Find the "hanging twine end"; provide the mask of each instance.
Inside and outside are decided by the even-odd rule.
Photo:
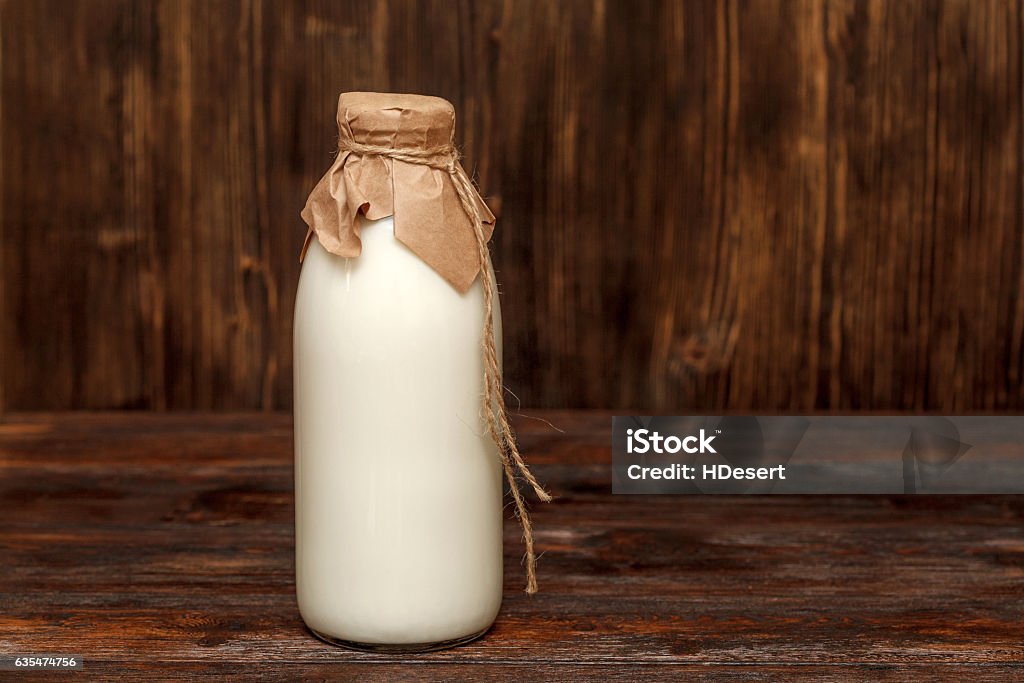
[[[527,576],[527,585],[525,589],[526,594],[533,595],[538,592],[538,584],[536,576],[536,565],[537,559],[532,547],[532,542],[526,554]]]

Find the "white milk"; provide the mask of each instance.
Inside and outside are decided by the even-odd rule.
[[[393,218],[361,222],[362,254],[350,260],[326,252],[314,238],[302,266],[294,317],[294,379],[297,597],[302,618],[317,635],[349,644],[420,646],[475,637],[487,629],[496,617],[502,597],[502,473],[500,459],[481,414],[484,370],[481,355],[483,295],[480,279],[462,295],[393,236]],[[500,311],[495,311],[495,333],[500,358]]]

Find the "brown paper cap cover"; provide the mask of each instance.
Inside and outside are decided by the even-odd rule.
[[[361,254],[358,215],[361,211],[370,221],[394,215],[395,236],[457,289],[466,292],[480,270],[479,254],[472,221],[461,204],[448,171],[425,165],[346,150],[346,141],[399,150],[453,150],[455,114],[452,104],[441,98],[417,95],[355,92],[339,96],[337,116],[341,151],[308,198],[301,215],[308,226],[307,244],[314,234],[327,251],[347,258]],[[482,219],[485,238],[490,239],[496,219],[475,190],[473,196]],[[444,162],[451,153],[439,153],[434,161]],[[456,163],[456,172],[465,175],[464,169]]]

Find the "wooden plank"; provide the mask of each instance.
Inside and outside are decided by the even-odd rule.
[[[8,405],[133,407],[141,405],[147,367],[139,351],[142,323],[135,275],[139,267],[137,246],[145,230],[135,218],[136,206],[122,195],[135,169],[121,161],[140,142],[124,124],[132,99],[128,54],[137,38],[126,23],[129,3],[109,1],[90,5],[55,2],[4,3],[2,27],[3,173],[3,329],[2,344],[4,399]]]
[[[1,521],[0,647],[5,651],[67,651],[70,642],[100,673],[188,671],[245,675],[255,666],[268,678],[295,672],[422,677],[520,675],[526,665],[559,681],[598,674],[617,681],[637,677],[670,680],[681,675],[763,680],[784,675],[822,680],[931,678],[996,680],[1019,677],[1024,656],[1024,624],[1019,597],[1024,551],[1024,503],[1012,496],[683,497],[610,495],[610,420],[603,414],[553,412],[534,415],[565,429],[563,434],[536,420],[517,419],[525,453],[557,499],[533,508],[540,561],[541,593],[530,598],[521,592],[519,528],[507,519],[505,603],[496,625],[484,639],[449,652],[405,657],[362,655],[324,646],[303,629],[294,601],[290,418],[283,415],[151,415],[129,414],[9,415],[0,422],[0,499],[8,513]]]
[[[180,677],[214,676],[219,680],[233,681],[326,680],[338,679],[388,683],[397,679],[404,681],[506,681],[510,678],[572,683],[585,677],[603,681],[629,683],[637,680],[668,681],[686,680],[700,683],[778,681],[810,681],[840,683],[863,678],[884,683],[910,680],[955,681],[971,680],[981,683],[1001,683],[1019,678],[1023,668],[1013,665],[987,665],[963,666],[917,665],[896,666],[876,665],[827,666],[817,665],[728,666],[635,664],[631,665],[588,665],[584,667],[566,667],[558,664],[516,663],[485,664],[436,662],[394,663],[312,663],[276,660],[245,663],[175,662],[173,672]],[[155,674],[153,666],[143,663],[93,662],[88,665],[88,676],[124,680],[133,680],[151,677]]]
[[[825,274],[833,301],[827,325],[822,321],[822,339],[830,348],[832,371],[819,382],[831,405],[840,408],[887,408],[901,406],[949,411],[1021,404],[1019,295],[1022,258],[1020,120],[1020,6],[1016,3],[899,4],[831,3],[828,22],[830,54],[830,205],[829,258],[840,266]]]

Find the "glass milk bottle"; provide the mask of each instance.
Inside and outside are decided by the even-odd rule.
[[[455,111],[447,101],[434,97],[370,93],[344,93],[338,102],[339,155],[311,194],[302,215],[309,227],[294,312],[294,374],[297,597],[302,618],[317,636],[334,644],[379,651],[425,651],[464,643],[483,634],[495,620],[502,598],[502,468],[507,459],[496,444],[480,404],[486,382],[485,294],[480,267],[496,292],[485,244],[495,220],[466,179],[453,149]],[[495,294],[492,307],[495,355],[500,364],[500,315]],[[484,234],[474,238],[473,215]]]

